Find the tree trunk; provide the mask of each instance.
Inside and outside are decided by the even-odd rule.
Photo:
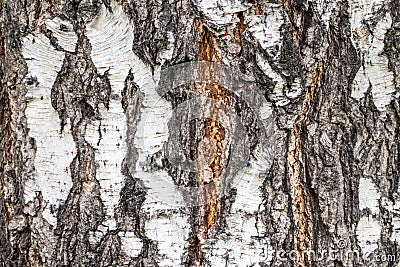
[[[0,267],[19,266],[397,266],[399,261],[400,219],[399,173],[400,166],[399,123],[400,4],[398,0],[301,1],[193,0],[189,1],[115,0],[1,0],[0,53],[1,60],[0,123]]]

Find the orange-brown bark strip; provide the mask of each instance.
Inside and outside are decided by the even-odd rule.
[[[217,221],[218,208],[217,189],[220,183],[220,176],[224,167],[222,157],[225,149],[223,142],[225,136],[223,127],[217,121],[216,115],[218,111],[213,109],[212,114],[212,118],[206,120],[204,123],[205,134],[203,138],[208,138],[211,142],[215,149],[214,157],[209,167],[212,171],[204,173],[201,171],[198,172],[198,178],[199,186],[203,188],[204,190],[201,197],[201,223],[198,234],[200,239],[209,237],[208,233],[210,229]],[[219,61],[216,53],[217,47],[216,41],[212,34],[204,25],[201,25],[201,37],[199,49],[199,60],[217,62]],[[207,81],[205,86],[196,86],[198,92],[201,96],[210,98],[217,101],[230,102],[229,97],[222,86],[212,83],[212,81]],[[201,153],[207,154],[210,151],[198,151],[198,159]],[[216,71],[211,68],[210,72]]]
[[[306,119],[311,107],[313,98],[315,94],[315,90],[319,85],[319,84],[323,70],[323,62],[321,61],[317,63],[317,67],[314,74],[312,85],[307,88],[306,95],[300,117],[295,122],[289,137],[288,159],[289,175],[289,179],[291,187],[292,203],[292,207],[295,227],[294,240],[294,244],[297,255],[296,260],[296,266],[307,266],[307,259],[303,259],[303,253],[304,251],[313,249],[314,227],[312,217],[312,209],[310,200],[306,188],[305,182],[306,178],[305,167],[303,162],[302,143],[302,126]]]
[[[221,185],[221,175],[225,167],[226,162],[224,155],[226,148],[226,133],[223,127],[217,120],[218,107],[214,107],[211,111],[211,117],[204,121],[204,135],[202,138],[209,140],[213,149],[212,150],[199,146],[197,152],[197,159],[199,166],[204,163],[199,161],[204,154],[207,157],[210,151],[213,151],[210,164],[205,168],[212,171],[203,171],[201,167],[197,173],[198,185],[202,188],[202,192],[199,197],[200,201],[199,210],[200,220],[197,232],[197,243],[196,250],[194,255],[197,260],[197,264],[200,264],[201,258],[201,249],[200,244],[202,240],[209,238],[210,234],[209,231],[218,222],[218,190]],[[217,62],[219,61],[217,54],[217,43],[211,32],[198,20],[197,24],[200,33],[199,54],[198,59],[202,61]],[[210,98],[216,101],[229,105],[231,101],[230,96],[222,86],[214,83],[211,80],[204,83],[195,83],[195,92],[200,96]],[[215,70],[211,67],[208,71],[212,74]],[[210,107],[203,107],[206,109]]]

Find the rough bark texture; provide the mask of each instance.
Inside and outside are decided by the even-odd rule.
[[[0,52],[0,267],[21,266],[398,266],[400,258],[400,199],[399,182],[400,158],[399,137],[400,2],[396,0],[323,0],[307,1],[193,0],[189,1],[115,0],[1,0]]]

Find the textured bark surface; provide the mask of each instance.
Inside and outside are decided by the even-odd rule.
[[[400,2],[396,0],[299,1],[195,0],[188,1],[118,0],[1,0],[0,52],[0,267],[21,266],[398,266],[400,258],[399,126]]]

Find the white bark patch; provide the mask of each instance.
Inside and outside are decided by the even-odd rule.
[[[154,211],[146,223],[145,228],[146,235],[153,240],[157,240],[157,245],[159,258],[158,261],[159,266],[182,266],[181,259],[182,255],[185,251],[185,247],[190,229],[190,226],[187,221],[186,215],[181,214],[180,211],[172,211],[168,212],[162,211],[157,214]]]
[[[249,162],[249,166],[242,169],[233,179],[232,186],[237,188],[237,195],[235,201],[232,205],[232,214],[236,211],[243,210],[250,213],[256,213],[262,200],[262,194],[261,190],[263,179],[260,175],[266,173],[271,166],[274,156],[274,150],[271,146],[267,147],[263,144],[259,144],[254,151],[254,158],[251,158]],[[275,132],[272,125],[268,125],[267,121],[272,114],[272,109],[269,103],[261,108],[260,118],[264,123],[264,127],[270,127],[267,129],[262,129],[272,136],[266,136],[271,145],[275,141],[274,136]]]
[[[236,13],[247,9],[252,6],[248,4],[246,6],[239,1],[235,0],[231,1],[223,0],[212,1],[206,0],[196,0],[192,2],[196,8],[204,15],[205,21],[218,29],[229,25],[233,23],[234,15]]]
[[[386,1],[384,0],[371,0],[367,1],[363,0],[353,0],[351,1],[350,2],[351,8],[348,9],[351,11],[351,17],[350,21],[353,29],[357,30],[363,27],[365,27],[365,25],[363,25],[363,19],[366,18],[366,19],[370,18],[373,13],[377,11],[384,5]]]
[[[120,195],[120,191],[123,185],[124,177],[121,172],[121,164],[124,158],[126,152],[125,133],[125,116],[120,103],[120,97],[116,100],[111,100],[109,110],[105,110],[105,108],[100,109],[101,122],[100,129],[102,137],[98,144],[99,139],[98,124],[94,123],[88,125],[86,135],[87,140],[89,141],[95,150],[95,159],[97,164],[96,173],[96,177],[100,184],[101,198],[105,206],[106,218],[105,224],[112,230],[116,229],[116,224],[114,216],[114,209],[118,202]]]
[[[381,231],[381,227],[377,218],[379,214],[379,203],[380,195],[376,186],[371,179],[365,178],[361,178],[359,186],[359,209],[363,210],[367,208],[370,210],[372,215],[363,215],[358,223],[356,232],[363,255],[367,255],[375,250],[378,246],[378,242],[380,238]]]
[[[273,109],[271,104],[267,102],[264,102],[260,108],[260,111],[259,116],[261,120],[266,121],[269,119],[273,112]]]
[[[289,104],[289,100],[285,98],[283,93],[284,81],[281,76],[274,71],[271,67],[268,61],[262,55],[256,54],[256,60],[257,64],[264,73],[266,75],[273,80],[276,84],[274,88],[273,93],[271,97],[272,100],[278,101],[277,106],[281,106]]]
[[[51,46],[50,42],[47,37],[40,33],[36,33],[33,35],[29,35],[23,39],[23,43],[22,52],[28,66],[28,71],[27,78],[36,77],[39,84],[43,87],[51,88],[54,82],[58,72],[61,68],[63,62],[64,54],[63,52],[57,51]]]
[[[108,70],[113,93],[119,96],[130,68],[132,72],[136,83],[144,95],[143,104],[134,143],[139,153],[134,176],[143,181],[148,191],[143,206],[143,210],[149,218],[145,223],[146,235],[157,242],[160,253],[164,255],[160,260],[160,266],[172,266],[179,265],[187,237],[180,232],[190,229],[186,222],[186,215],[175,215],[165,221],[159,218],[158,214],[167,210],[176,210],[184,204],[182,197],[175,187],[172,180],[165,171],[150,172],[144,169],[148,157],[161,149],[163,144],[168,139],[168,130],[167,123],[172,114],[171,105],[157,94],[156,85],[150,68],[143,63],[131,50],[133,39],[133,27],[120,6],[113,2],[113,13],[109,13],[107,9],[103,6],[98,18],[87,27],[87,34],[92,46],[92,60],[100,72]],[[110,102],[110,110],[102,112],[101,129],[107,127],[99,146],[97,146],[98,136],[96,123],[88,127],[88,135],[92,136],[91,141],[97,150],[96,157],[100,161],[97,176],[102,189],[101,194],[107,209],[109,227],[114,227],[113,210],[118,201],[123,178],[120,169],[122,160],[126,153],[125,140],[125,118],[119,98]],[[129,244],[128,255],[137,254],[142,245],[135,237],[126,235],[122,242]],[[168,58],[173,48],[170,44],[165,50],[161,57]],[[119,143],[119,149],[115,148]],[[171,221],[175,217],[175,223]],[[171,37],[170,43],[174,42]],[[107,114],[112,114],[109,118]]]
[[[174,209],[184,206],[185,204],[180,193],[176,188],[171,177],[164,171],[149,171],[144,168],[147,163],[148,157],[159,151],[168,138],[168,122],[172,115],[172,107],[167,101],[160,97],[156,91],[156,85],[151,74],[151,70],[143,62],[136,58],[132,71],[135,81],[144,95],[141,112],[134,143],[137,149],[139,154],[136,166],[135,177],[140,178],[148,189],[145,201],[143,205],[143,209],[150,212],[167,209]],[[159,73],[159,70],[155,70],[156,74]]]
[[[58,43],[61,47],[67,51],[72,52],[76,51],[75,50],[76,44],[78,39],[71,23],[67,21],[65,21],[58,17],[53,18],[55,19],[49,19],[45,20],[45,24],[47,29],[51,31],[52,31],[54,37],[58,39]]]
[[[301,86],[300,81],[298,77],[296,77],[293,84],[292,83],[291,87],[287,93],[286,91],[286,97],[293,99],[299,97],[303,91],[303,87]]]
[[[378,248],[378,241],[380,237],[381,231],[381,227],[377,219],[373,218],[370,216],[364,216],[360,218],[358,223],[356,232],[358,243],[360,246],[362,251],[362,255],[367,256],[371,254],[375,250]]]
[[[400,241],[400,210],[399,191],[397,194],[396,200],[394,203],[393,201],[386,198],[387,197],[382,197],[381,202],[382,207],[386,208],[390,213],[392,217],[392,221],[393,231],[391,236],[390,237],[391,242],[395,242],[399,243]]]
[[[396,199],[395,203],[394,203],[390,201],[385,201],[385,204],[388,204],[388,209],[392,215],[393,216],[392,218],[393,232],[391,238],[392,241],[400,242],[400,188],[398,188],[397,193]]]
[[[141,111],[140,121],[139,121],[134,143],[139,153],[135,174],[134,175],[143,181],[147,190],[146,199],[143,205],[142,209],[148,219],[145,224],[145,231],[147,236],[151,239],[157,241],[160,258],[157,259],[159,266],[181,266],[181,257],[185,251],[184,248],[187,247],[187,235],[191,226],[187,223],[187,215],[182,213],[179,209],[186,205],[181,194],[177,189],[171,177],[164,170],[156,171],[147,170],[143,167],[147,164],[147,158],[160,150],[165,142],[168,138],[168,122],[172,115],[172,108],[170,104],[159,96],[156,91],[156,85],[152,78],[150,69],[142,62],[136,58],[136,64],[132,70],[134,74],[135,81],[144,95]],[[159,69],[155,71],[155,75],[159,76]],[[163,217],[166,211],[170,215]]]
[[[368,26],[371,22],[373,12],[384,6],[384,1],[351,1],[352,9],[351,17],[353,37],[362,53],[364,58],[364,64],[365,68],[361,67],[355,78],[353,84],[352,97],[358,99],[363,98],[370,86],[372,91],[373,99],[375,106],[381,111],[386,111],[386,105],[390,103],[394,90],[394,79],[393,75],[388,68],[388,60],[383,52],[384,46],[384,39],[387,31],[391,26],[392,20],[389,12],[386,12],[385,16],[379,20],[375,28],[372,27],[373,33],[371,34]]]
[[[268,247],[270,246],[268,237],[258,238],[263,232],[263,228],[256,228],[261,226],[261,223],[256,221],[256,214],[250,214],[244,211],[236,211],[226,219],[229,226],[226,230],[227,234],[222,234],[218,236],[218,239],[208,239],[201,249],[206,253],[206,257],[212,264],[212,266],[259,266],[260,262],[268,264],[272,258],[272,253],[268,252]]]
[[[132,51],[133,35],[133,27],[130,23],[128,18],[123,11],[121,6],[113,1],[111,4],[113,13],[109,12],[103,4],[97,18],[90,23],[86,28],[88,38],[92,46],[91,57],[99,72],[103,73],[108,70],[110,83],[115,92],[120,93],[124,87],[125,80],[129,71],[135,63],[137,58]]]
[[[280,31],[281,26],[285,22],[284,19],[283,8],[281,4],[277,4],[265,3],[265,14],[261,15],[249,15],[248,17],[249,21],[247,30],[251,32],[254,37],[260,44],[263,49],[268,50],[278,45],[279,50],[282,43],[282,37]]]
[[[36,191],[41,191],[47,204],[42,216],[55,227],[57,218],[51,213],[50,209],[53,205],[56,209],[59,204],[65,200],[72,186],[72,181],[69,172],[69,165],[76,153],[75,144],[69,131],[69,125],[66,125],[63,133],[60,132],[60,121],[57,112],[53,109],[50,98],[51,92],[51,88],[54,82],[58,72],[61,68],[64,56],[63,52],[56,51],[50,44],[49,40],[42,34],[38,33],[34,35],[29,35],[24,38],[22,52],[28,66],[28,74],[26,80],[32,77],[36,77],[38,85],[33,84],[29,86],[27,96],[28,102],[26,110],[27,123],[30,130],[29,135],[35,139],[37,148],[35,158],[35,173],[32,179],[28,180],[25,185],[25,202],[35,199]]]
[[[120,236],[121,242],[121,248],[128,256],[132,257],[136,257],[140,254],[143,244],[141,240],[142,239],[137,238],[134,232],[128,232],[121,232],[117,234]]]
[[[393,231],[392,235],[390,239],[392,242],[396,242],[399,243],[400,241],[400,220],[397,216],[395,219],[394,217],[392,222],[393,226]]]
[[[376,186],[371,179],[366,178],[362,178],[360,179],[359,188],[359,209],[362,210],[366,208],[370,209],[371,213],[377,215],[379,212],[379,204],[378,202],[380,198],[380,195]]]
[[[283,41],[280,29],[284,22],[284,17],[282,5],[278,4],[266,4],[265,13],[264,15],[250,15],[247,29],[261,46],[268,53],[274,58],[278,56]],[[282,106],[289,104],[289,99],[286,98],[284,94],[284,81],[278,73],[272,69],[266,58],[260,54],[256,54],[256,60],[257,64],[265,74],[276,82],[275,88],[271,97],[273,101],[277,101],[277,105]],[[301,93],[301,89],[295,88],[296,92]]]
[[[188,217],[179,211],[179,208],[185,206],[185,204],[182,196],[175,186],[171,177],[164,171],[150,171],[145,169],[147,158],[161,149],[168,136],[168,132],[167,123],[173,113],[170,104],[159,96],[156,91],[155,83],[152,81],[150,71],[142,62],[137,59],[138,65],[133,69],[133,73],[139,73],[133,76],[143,79],[136,81],[144,95],[143,105],[141,111],[141,115],[134,143],[138,150],[139,154],[138,160],[136,166],[135,176],[142,180],[148,189],[145,202],[142,209],[146,214],[149,219],[145,222],[145,231],[147,236],[158,243],[159,254],[162,256],[158,261],[159,266],[177,266],[181,265],[181,257],[184,252],[184,248],[186,243],[187,234],[182,234],[189,231],[190,227],[186,221]],[[158,214],[171,210],[177,212],[169,218],[160,218]],[[147,76],[147,81],[143,78]]]
[[[96,176],[100,184],[101,197],[105,206],[106,218],[106,223],[110,229],[116,229],[116,222],[114,216],[114,211],[115,207],[118,203],[121,189],[123,185],[124,177],[121,171],[121,164],[127,152],[126,141],[126,117],[121,102],[124,83],[130,69],[135,62],[136,58],[131,49],[133,39],[132,34],[133,29],[128,19],[120,6],[112,2],[113,13],[110,13],[103,4],[99,15],[91,24],[87,25],[87,36],[92,46],[91,57],[98,71],[103,74],[109,69],[108,76],[111,86],[111,95],[108,111],[103,106],[100,110],[101,121],[95,121],[87,126],[86,138],[96,150],[95,158],[97,165],[96,172]]]

